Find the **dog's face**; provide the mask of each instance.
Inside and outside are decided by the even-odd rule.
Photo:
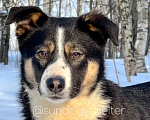
[[[83,15],[79,17],[71,18],[57,18],[49,17],[42,12],[38,7],[13,7],[10,11],[6,24],[10,24],[14,22],[17,22],[16,34],[18,38],[19,43],[19,47],[22,57],[21,61],[22,61],[21,67],[22,77],[22,82],[31,89],[37,89],[41,96],[55,103],[59,103],[64,102],[75,97],[80,94],[84,91],[88,91],[87,94],[90,94],[100,79],[104,77],[104,62],[103,58],[104,54],[104,49],[107,39],[110,38],[115,45],[118,45],[118,29],[117,25],[116,25],[101,14],[97,13],[96,11]]]

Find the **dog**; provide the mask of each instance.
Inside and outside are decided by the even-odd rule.
[[[24,120],[99,120],[150,120],[150,82],[129,87],[120,87],[112,82],[105,79],[105,71],[104,56],[105,46],[108,38],[116,45],[118,45],[118,26],[102,14],[97,11],[92,11],[86,14],[76,17],[64,18],[66,17],[59,18],[47,16],[39,7],[32,6],[12,7],[6,21],[6,25],[16,22],[17,23],[16,34],[18,40],[20,53],[21,53],[21,76],[19,98],[22,108],[22,115]]]

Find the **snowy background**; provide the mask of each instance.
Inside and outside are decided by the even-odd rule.
[[[17,101],[17,95],[19,88],[19,79],[20,81],[19,74],[19,68],[16,62],[16,56],[19,60],[20,55],[18,55],[18,52],[9,52],[9,65],[3,65],[1,62],[0,67],[0,120],[22,120],[19,112],[21,107],[19,105]],[[150,81],[150,73],[144,74],[146,73],[141,74],[137,74],[137,76],[133,77],[131,77],[132,82],[129,83],[127,80],[125,72],[123,59],[116,59],[115,62],[116,60],[117,69],[120,82],[120,86],[128,86],[136,84],[145,82]],[[106,60],[106,74],[107,79],[114,81],[116,83],[117,83],[117,79],[114,65],[113,60]],[[149,55],[145,57],[146,65],[148,69],[149,72],[150,70],[150,55]]]

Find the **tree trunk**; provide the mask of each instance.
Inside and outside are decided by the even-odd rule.
[[[29,6],[33,6],[34,0],[28,0],[28,4]]]
[[[72,11],[71,4],[70,0],[69,1],[69,5],[70,17],[72,16]]]
[[[90,0],[90,12],[92,10],[93,0]]]
[[[138,30],[137,39],[135,45],[136,53],[135,51],[136,55],[135,53],[136,57],[136,61],[137,71],[139,73],[146,73],[148,72],[146,67],[145,64],[145,51],[147,39],[147,35],[148,19],[147,14],[148,16],[148,4],[147,6],[148,1],[146,0],[140,0],[142,1],[138,1],[138,28],[137,32]]]
[[[61,8],[62,0],[60,0],[59,7],[59,17],[61,17]]]
[[[91,3],[93,3],[93,7],[94,9],[98,7],[98,0],[96,0]]]
[[[4,27],[1,32],[1,46],[0,51],[1,49],[0,54],[0,62],[4,62],[5,58],[5,50],[6,36],[6,27]],[[6,18],[6,16],[2,16],[1,21],[1,26],[4,26],[4,22]]]
[[[137,0],[133,0],[132,9],[132,26],[133,30],[132,28],[133,38],[133,43],[134,47],[137,39],[137,29],[138,23],[137,25],[138,20],[138,16],[137,5]]]
[[[44,3],[43,10],[47,15],[52,16],[54,15],[52,14],[53,12],[52,13],[53,7],[53,1],[51,0],[44,0]]]
[[[118,50],[116,46],[116,50],[115,48],[116,52],[116,54],[115,58],[118,59],[119,58],[118,55]]]
[[[148,55],[149,48],[150,42],[150,0],[148,3],[148,30],[147,41],[146,46],[145,55]]]
[[[0,51],[1,49],[0,54],[0,62],[4,62],[4,44],[3,31],[1,33],[1,47]],[[3,26],[4,25],[3,18],[1,20],[1,26]]]
[[[35,0],[35,6],[39,6],[40,0]]]
[[[126,74],[132,76],[136,76],[136,62],[134,54],[135,54],[134,51],[133,43],[132,38],[132,19],[130,10],[129,6],[130,4],[130,0],[123,0],[121,1],[122,5],[121,3],[122,7],[122,21],[124,32],[124,39],[125,43],[123,49],[124,47],[124,63],[126,67]]]
[[[112,59],[113,55],[112,57],[112,49],[113,45],[112,47],[111,42],[109,39],[109,42],[108,46],[109,44],[108,57],[110,59]],[[112,21],[112,7],[111,0],[109,0],[109,4],[110,12],[110,18]]]
[[[119,32],[119,37],[121,37],[120,42],[120,58],[123,58],[123,44],[122,46],[123,42],[123,35],[124,32],[122,28]],[[117,9],[118,21],[118,26],[122,25],[121,24],[121,15],[120,4],[119,0],[116,0]],[[122,36],[120,36],[121,34]]]
[[[4,61],[4,65],[8,65],[8,54],[9,46],[10,32],[10,26],[7,26],[6,29],[6,33],[5,46],[5,52]]]
[[[82,8],[83,0],[77,0],[77,16],[83,15],[82,14]]]
[[[120,58],[124,58],[123,53],[123,36],[122,36],[120,42],[121,40],[120,46],[121,44],[120,49]],[[123,30],[121,30],[121,35],[124,35],[123,34]]]
[[[108,58],[111,59],[112,59],[112,50],[111,41],[109,39],[109,43],[108,46],[109,44],[108,53]]]
[[[4,62],[5,65],[8,64],[8,55],[9,43],[10,29],[6,29],[10,27],[5,27],[4,24],[5,18],[6,20],[6,15],[3,15],[1,19],[1,26],[4,26],[3,30],[2,28],[1,37],[1,45],[0,58],[0,62]],[[6,10],[7,12],[7,14],[10,8],[10,1],[8,0],[2,0],[3,4],[3,10]],[[11,0],[11,5],[13,1]]]
[[[65,11],[65,16],[67,16],[68,12],[68,4],[69,6],[68,0],[66,0]]]

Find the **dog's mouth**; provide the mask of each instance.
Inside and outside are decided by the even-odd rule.
[[[62,103],[68,100],[69,99],[66,99],[62,97],[56,95],[54,96],[48,97],[47,99],[52,102],[58,104],[58,103]]]
[[[63,98],[56,96],[52,96],[54,97],[50,97],[50,99],[55,100],[59,100]]]
[[[43,92],[39,91],[41,90],[39,88],[38,90],[41,96],[44,96],[48,99],[52,100],[53,101],[63,100],[65,98],[63,98],[58,95],[49,96],[45,96],[46,95],[41,93]]]

